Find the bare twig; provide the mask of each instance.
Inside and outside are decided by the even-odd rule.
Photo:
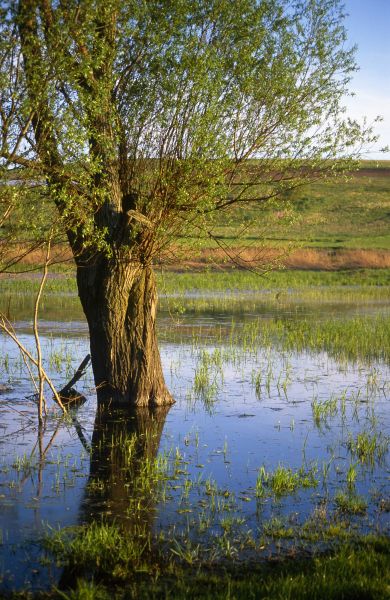
[[[50,259],[51,237],[49,237],[47,244],[47,248],[42,277],[35,301],[34,308],[34,314],[33,329],[37,353],[37,364],[39,385],[38,406],[38,422],[41,427],[43,422],[42,417],[43,407],[46,415],[47,411],[44,395],[44,389],[45,377],[42,365],[42,355],[39,335],[38,330],[38,317],[39,305],[42,294],[48,273],[48,267]]]
[[[4,331],[16,344],[20,350],[31,363],[38,367],[38,362],[34,357],[20,341],[17,336],[11,324],[8,320],[4,315],[0,313],[0,329]],[[42,373],[45,380],[49,386],[53,394],[55,401],[64,413],[68,412],[62,402],[54,385],[47,374],[42,367]]]

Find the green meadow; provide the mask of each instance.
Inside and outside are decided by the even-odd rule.
[[[221,241],[230,245],[244,244],[257,246],[260,242],[272,247],[289,246],[300,248],[365,249],[390,249],[390,161],[362,161],[360,170],[350,174],[344,178],[305,185],[285,194],[280,201],[271,201],[267,204],[256,205],[237,208],[230,212],[216,215],[212,232]],[[188,240],[181,240],[186,246],[197,242],[196,236]],[[206,239],[201,242],[201,246],[210,246],[211,242]]]

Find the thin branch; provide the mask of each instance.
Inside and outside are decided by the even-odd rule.
[[[43,404],[45,407],[45,414],[47,411],[44,396],[44,385],[45,379],[42,364],[42,355],[39,335],[38,332],[38,316],[39,304],[46,281],[48,273],[48,266],[50,258],[51,241],[51,237],[49,237],[44,265],[43,273],[37,295],[35,300],[34,309],[33,331],[34,333],[35,341],[37,352],[37,364],[39,384],[38,409],[38,417],[39,425],[42,426],[42,414]]]
[[[11,324],[8,319],[4,315],[0,313],[0,329],[4,331],[16,344],[19,348],[22,353],[31,361],[31,363],[38,367],[38,362],[22,343],[21,343],[16,334]],[[52,382],[45,371],[42,371],[44,378],[52,391],[54,398],[56,402],[63,412],[63,414],[67,412]]]

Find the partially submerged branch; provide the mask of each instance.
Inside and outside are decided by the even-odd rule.
[[[73,387],[85,373],[85,369],[86,369],[90,361],[90,354],[87,354],[81,363],[73,376],[65,386],[59,391],[59,395],[62,401],[67,405],[80,403],[85,399],[83,395],[78,393]]]
[[[38,368],[38,362],[37,360],[22,343],[17,336],[11,324],[8,319],[4,315],[0,313],[0,329],[10,337],[15,343],[18,347],[21,352],[34,366]],[[49,386],[53,394],[54,400],[65,414],[67,412],[54,385],[44,369],[42,367],[42,376],[46,382]]]

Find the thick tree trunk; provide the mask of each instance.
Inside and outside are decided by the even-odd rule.
[[[125,406],[130,407],[168,405],[174,402],[165,384],[157,341],[155,324],[157,297],[154,273],[150,266],[132,265],[125,261],[101,258],[93,265],[78,267],[77,276],[79,294],[89,327],[92,365],[100,404],[109,402],[118,407]]]

